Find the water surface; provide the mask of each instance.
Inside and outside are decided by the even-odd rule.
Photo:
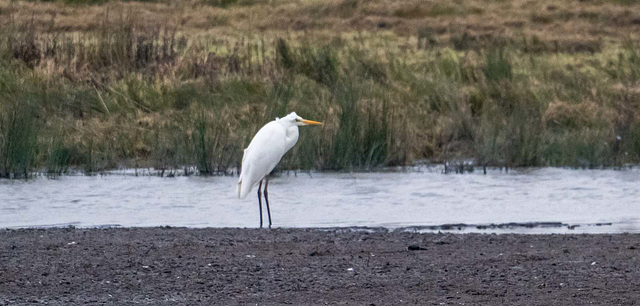
[[[434,230],[545,233],[558,232],[640,232],[640,170],[576,170],[549,168],[503,172],[494,170],[487,173],[453,174],[444,175],[439,167],[421,167],[402,172],[283,174],[270,180],[270,198],[274,227],[377,227],[394,228],[407,227],[411,230],[424,231]],[[254,193],[242,200],[235,198],[236,177],[185,177],[163,178],[155,176],[104,175],[100,176],[65,176],[54,179],[40,178],[27,181],[13,180],[0,180],[0,228],[65,226],[72,225],[79,227],[120,226],[253,227],[258,226],[258,205]],[[561,222],[559,226],[527,228],[520,226],[477,230],[476,225],[502,224],[512,222]],[[429,227],[437,224],[470,224],[466,227]]]

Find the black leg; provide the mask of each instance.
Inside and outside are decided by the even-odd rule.
[[[261,195],[261,191],[262,179],[259,184],[258,190],[257,192],[259,205],[260,219],[260,228],[264,227],[263,226],[262,208],[261,199],[262,193]]]
[[[265,183],[264,196],[265,198],[268,215],[269,223],[269,228],[271,228],[272,223],[271,221],[270,210],[269,206],[268,193],[267,189],[268,187],[269,176],[268,175],[264,178],[266,179]]]

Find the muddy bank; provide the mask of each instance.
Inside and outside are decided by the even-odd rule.
[[[115,229],[49,229],[0,231],[0,305],[43,303],[53,305],[86,304],[185,304],[261,304],[352,304],[356,305],[441,304],[529,304],[582,305],[590,303],[631,305],[640,300],[640,234],[594,235],[548,235],[422,234],[406,232],[334,230],[277,229],[271,230],[240,229],[119,228]]]

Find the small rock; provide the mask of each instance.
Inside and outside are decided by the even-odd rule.
[[[439,239],[433,242],[435,243],[433,244],[442,245],[450,244],[451,243],[443,239]]]
[[[412,251],[422,250],[426,250],[428,249],[415,245],[409,245],[407,248],[407,250]]]

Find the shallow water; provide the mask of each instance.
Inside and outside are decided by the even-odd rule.
[[[444,175],[439,167],[418,167],[404,172],[283,174],[270,180],[270,204],[275,227],[381,227],[423,231],[449,230],[456,231],[547,233],[561,232],[584,233],[640,232],[640,169],[622,170],[576,170],[549,168],[504,172],[493,170],[484,175],[480,172]],[[79,227],[125,226],[256,227],[259,220],[257,199],[253,194],[242,200],[235,198],[236,177],[185,177],[163,178],[155,176],[104,175],[100,176],[65,176],[54,179],[40,178],[27,181],[13,180],[0,180],[0,228],[66,226],[71,225]],[[561,222],[545,226],[530,227],[515,225],[478,229],[476,225],[503,224],[511,222]],[[468,226],[439,227],[435,225],[462,223]]]

